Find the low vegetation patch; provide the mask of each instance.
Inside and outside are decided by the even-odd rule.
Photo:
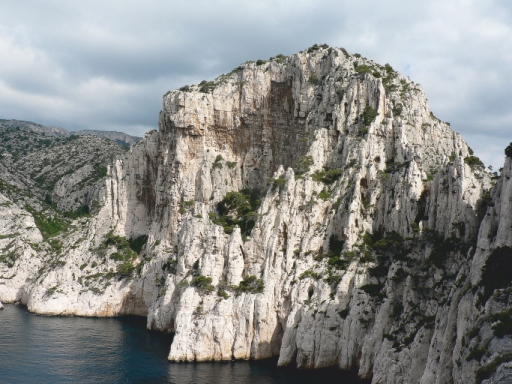
[[[484,165],[483,163],[478,157],[474,156],[468,156],[464,158],[464,162],[470,166],[471,168],[478,167],[482,167],[483,169]]]
[[[237,289],[238,293],[262,293],[264,289],[264,282],[260,279],[253,275],[249,276],[246,276],[240,283]]]
[[[481,383],[482,381],[487,379],[491,377],[496,371],[499,365],[507,362],[512,361],[512,353],[506,353],[499,356],[486,365],[479,368],[476,375],[477,383]]]
[[[107,234],[107,238],[104,244],[105,246],[114,245],[118,251],[111,254],[110,258],[120,263],[117,267],[117,272],[120,277],[129,277],[135,269],[133,262],[140,252],[141,252],[142,248],[147,241],[147,236],[143,235],[136,238],[130,239],[116,235],[115,236],[112,231]]]
[[[44,211],[39,212],[27,204],[26,208],[32,215],[34,217],[35,223],[38,228],[45,239],[47,239],[56,235],[65,230],[68,226],[67,222],[60,218],[56,216],[52,216],[48,213],[42,212]]]
[[[234,227],[239,226],[243,236],[249,236],[258,218],[257,210],[261,203],[258,190],[248,190],[246,189],[239,192],[230,192],[217,204],[216,211],[209,213],[210,218],[215,224],[220,225],[224,228],[225,233],[232,233]]]
[[[212,93],[215,88],[216,84],[212,81],[209,82],[205,80],[204,80],[199,83],[199,91],[203,93]]]
[[[491,318],[491,321],[496,322],[492,327],[493,332],[496,337],[502,338],[506,335],[512,335],[512,309],[508,309],[510,310],[494,314]]]
[[[273,191],[280,190],[286,183],[286,179],[282,176],[278,177],[280,178],[269,178],[269,183],[271,184],[272,188]]]
[[[297,165],[296,174],[299,175],[303,174],[310,171],[310,168],[314,163],[312,156],[303,156],[301,157],[300,157],[298,162]]]
[[[365,126],[369,126],[376,118],[378,114],[376,110],[370,106],[366,106],[361,116],[362,121],[364,125]]]
[[[329,169],[331,170],[318,171],[314,171],[316,172],[312,175],[312,179],[317,182],[321,182],[328,185],[332,184],[338,180],[341,176],[342,174],[342,170],[340,169]]]
[[[367,284],[362,286],[359,288],[370,296],[377,298],[382,299],[387,295],[384,291],[384,285],[378,284]]]
[[[460,252],[463,254],[467,253],[470,247],[471,246],[455,236],[448,237],[450,238],[442,240],[438,237],[435,238],[439,240],[434,242],[434,246],[428,260],[437,267],[441,267],[449,257],[450,253],[456,252]]]
[[[510,158],[512,158],[512,141],[505,149],[505,155]]]
[[[201,275],[194,277],[194,278],[191,283],[191,286],[193,286],[204,293],[214,292],[214,286],[210,283],[212,283],[212,278]]]
[[[482,270],[482,274],[480,282],[480,285],[484,287],[484,292],[480,299],[484,303],[491,297],[495,289],[502,289],[508,287],[512,281],[512,247],[505,246],[503,247],[499,247],[493,250],[493,251],[487,260]]]

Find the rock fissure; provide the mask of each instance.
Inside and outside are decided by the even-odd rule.
[[[116,157],[108,169],[104,197],[96,214],[73,222],[76,230],[66,232],[52,248],[37,229],[31,214],[1,194],[0,218],[9,230],[0,233],[0,272],[12,278],[0,278],[0,300],[8,302],[20,300],[36,313],[105,316],[132,314],[147,316],[148,329],[175,332],[169,355],[170,361],[260,359],[279,355],[278,365],[296,364],[300,368],[320,368],[334,365],[346,370],[357,368],[361,377],[371,378],[373,383],[423,383],[496,381],[511,373],[511,331],[507,328],[512,289],[507,282],[490,283],[489,272],[508,266],[508,247],[512,247],[511,215],[512,187],[512,159],[507,157],[500,178],[491,174],[476,160],[461,136],[433,115],[421,87],[392,69],[339,49],[319,46],[298,54],[261,63],[245,63],[231,73],[197,86],[188,86],[165,94],[158,130],[150,132],[126,154]],[[7,236],[17,231],[31,241],[12,257]],[[145,235],[148,239],[127,258],[120,250],[123,238],[130,244]],[[101,245],[116,236],[116,250]],[[35,252],[34,247],[45,247],[45,252]]]

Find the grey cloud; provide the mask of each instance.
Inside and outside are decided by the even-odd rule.
[[[512,95],[512,3],[502,0],[479,2],[469,0],[413,2],[403,0],[377,1],[326,1],[285,0],[240,2],[232,0],[179,2],[175,1],[130,2],[110,1],[67,2],[62,0],[35,1],[29,0],[23,2],[3,2],[0,7],[0,117],[32,120],[46,124],[75,128],[116,129],[139,135],[156,126],[162,96],[167,90],[208,79],[230,70],[246,60],[266,59],[279,53],[291,54],[317,43],[326,43],[356,52],[383,64],[387,62],[423,86],[435,114],[465,136],[480,156],[496,168],[502,157],[496,155],[498,147],[511,138],[512,116],[508,105]]]

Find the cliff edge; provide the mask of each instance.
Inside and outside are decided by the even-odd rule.
[[[41,269],[19,265],[32,256],[28,254],[6,270],[13,271],[16,278],[4,275],[0,280],[0,299],[9,302],[15,293],[34,313],[94,316],[145,315],[150,329],[175,332],[168,360],[187,361],[258,359],[279,355],[279,365],[295,364],[300,368],[319,368],[335,365],[343,369],[358,367],[360,376],[382,383],[506,382],[512,373],[511,300],[507,268],[512,258],[511,207],[511,156],[507,157],[501,176],[490,174],[457,132],[432,114],[421,86],[390,68],[337,48],[316,45],[301,53],[243,64],[225,76],[166,93],[157,131],[152,131],[109,166],[104,204],[96,216],[82,219],[59,237],[63,245],[59,252],[45,254]]]

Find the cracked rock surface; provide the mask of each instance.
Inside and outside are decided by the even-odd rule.
[[[512,159],[507,157],[500,177],[488,173],[459,134],[431,113],[421,86],[386,66],[336,48],[313,47],[301,53],[257,63],[249,62],[212,81],[166,93],[157,131],[150,132],[126,154],[118,155],[109,168],[101,207],[96,215],[75,220],[70,228],[56,236],[62,247],[48,247],[25,212],[16,212],[18,226],[27,234],[19,246],[27,250],[11,264],[1,264],[0,301],[22,300],[33,313],[93,316],[144,315],[149,329],[174,332],[169,361],[260,359],[279,355],[279,365],[295,364],[300,368],[318,368],[336,365],[342,369],[358,368],[360,377],[371,378],[374,383],[437,383],[508,382],[512,357],[511,330],[496,324],[506,324],[511,313],[512,289],[496,280],[489,282],[487,271],[512,257]],[[41,243],[42,252],[36,252],[29,242]],[[7,198],[1,212],[12,209]]]

